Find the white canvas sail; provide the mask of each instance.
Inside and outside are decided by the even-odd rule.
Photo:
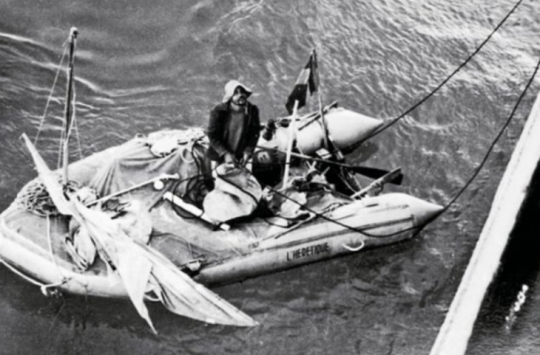
[[[100,257],[114,268],[119,274],[132,302],[139,313],[155,331],[144,302],[144,297],[147,292],[153,292],[169,310],[177,314],[203,321],[213,323],[240,326],[254,326],[258,324],[253,319],[202,285],[197,283],[184,273],[177,269],[175,265],[162,254],[148,246],[136,243],[119,227],[118,223],[101,211],[89,209],[74,198],[69,199],[65,197],[62,187],[26,135],[22,135],[35,163],[38,173],[60,213],[71,216],[86,227],[99,252]]]

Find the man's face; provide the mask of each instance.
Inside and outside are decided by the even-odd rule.
[[[242,106],[246,105],[247,99],[247,94],[241,87],[237,87],[231,99],[233,103],[237,105]]]

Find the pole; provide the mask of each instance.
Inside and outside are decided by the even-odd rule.
[[[286,159],[284,175],[282,183],[282,187],[283,189],[287,188],[288,181],[290,169],[290,163],[293,144],[295,133],[296,125],[296,121],[298,105],[298,100],[295,100],[291,122],[289,126],[289,134],[286,155]]]
[[[220,221],[215,220],[207,215],[201,210],[197,207],[188,203],[184,202],[181,198],[168,191],[164,195],[163,197],[175,205],[183,209],[191,214],[196,217],[211,224],[214,228],[218,228],[224,231],[230,230],[230,225]]]
[[[320,75],[318,65],[318,60],[315,47],[312,50],[311,56],[313,59],[312,68],[313,72],[312,74],[314,89],[317,93],[318,109],[321,121],[321,125],[323,133],[323,137],[324,145],[326,149],[333,153],[329,143],[329,137],[326,122],[324,115],[324,112],[322,104],[321,94]]]
[[[84,206],[89,207],[98,203],[106,201],[110,199],[124,194],[153,183],[164,180],[179,180],[180,178],[179,174],[162,174],[155,178],[145,181],[133,186],[111,194],[89,203]],[[159,190],[160,188],[153,187]]]
[[[78,34],[78,28],[72,27],[70,31],[69,40],[70,50],[69,57],[68,74],[67,89],[65,109],[65,136],[63,144],[63,178],[64,184],[68,184],[69,146],[69,137],[72,126],[72,119],[75,108],[73,103],[74,89],[74,55],[76,38]]]
[[[317,93],[318,103],[322,129],[323,133],[324,146],[330,151],[332,152],[332,150],[329,145],[328,138],[328,134],[326,122],[322,105],[321,95],[320,92],[320,87]]]
[[[401,168],[396,168],[387,174],[378,179],[374,181],[365,188],[349,196],[354,199],[358,199],[362,198],[376,188],[380,188],[381,192],[384,184],[389,183],[395,180],[400,180],[403,176],[401,172]]]

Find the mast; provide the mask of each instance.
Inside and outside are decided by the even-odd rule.
[[[74,92],[74,55],[76,38],[78,34],[78,28],[72,27],[70,31],[69,40],[68,38],[70,49],[69,54],[68,71],[67,92],[65,108],[65,135],[63,145],[63,181],[66,185],[68,181],[69,147],[69,138],[73,122],[73,117],[75,106],[73,102]]]
[[[289,133],[287,145],[286,156],[285,168],[282,183],[282,187],[284,191],[288,187],[290,167],[290,163],[292,152],[293,144],[296,134],[296,123],[297,113],[299,101],[295,99],[294,104],[292,118],[288,128]]]

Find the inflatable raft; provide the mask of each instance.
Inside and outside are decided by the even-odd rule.
[[[233,282],[409,239],[441,210],[441,206],[401,193],[381,194],[383,184],[395,180],[394,172],[386,174],[364,189],[359,186],[339,154],[350,151],[382,125],[380,120],[332,105],[299,118],[287,117],[270,121],[261,136],[251,169],[238,168],[240,186],[216,171],[205,156],[209,141],[202,130],[156,132],[145,137],[139,137],[70,164],[65,163],[62,171],[51,172],[29,139],[24,137],[38,173],[19,193],[9,208],[0,214],[0,261],[19,275],[40,286],[45,295],[56,292],[105,297],[129,297],[139,313],[154,330],[143,301],[159,301],[172,312],[206,322],[243,326],[254,326],[257,322],[203,286]],[[290,179],[284,187],[279,185],[291,137],[296,143],[290,164]],[[72,105],[68,105],[65,116],[68,123]],[[72,53],[76,30],[70,34]],[[278,176],[277,180],[267,179],[269,175]],[[69,86],[67,102],[71,101]],[[292,122],[297,129],[288,128]]]
[[[355,199],[324,186],[295,192],[302,195],[301,202],[284,201],[296,205],[298,218],[263,215],[227,223],[230,228],[218,228],[185,207],[189,205],[200,211],[194,186],[200,173],[199,168],[205,165],[204,158],[205,143],[201,133],[189,135],[184,132],[171,131],[155,133],[146,138],[138,138],[88,157],[69,166],[70,179],[80,186],[88,186],[97,191],[99,196],[115,196],[123,201],[141,200],[150,210],[152,233],[147,245],[165,256],[180,270],[204,285],[221,284],[259,276],[367,249],[391,244],[412,238],[417,228],[440,211],[440,206],[400,193],[391,193]],[[98,258],[85,270],[81,270],[66,248],[66,239],[69,235],[70,217],[59,214],[46,214],[47,203],[39,214],[28,205],[36,198],[31,195],[32,187],[41,186],[39,178],[28,183],[10,207],[0,215],[0,257],[4,263],[42,284],[46,290],[105,297],[129,297],[128,292],[118,273],[112,271],[105,260]],[[158,158],[151,150],[157,142],[172,138],[179,143],[170,154]]]

